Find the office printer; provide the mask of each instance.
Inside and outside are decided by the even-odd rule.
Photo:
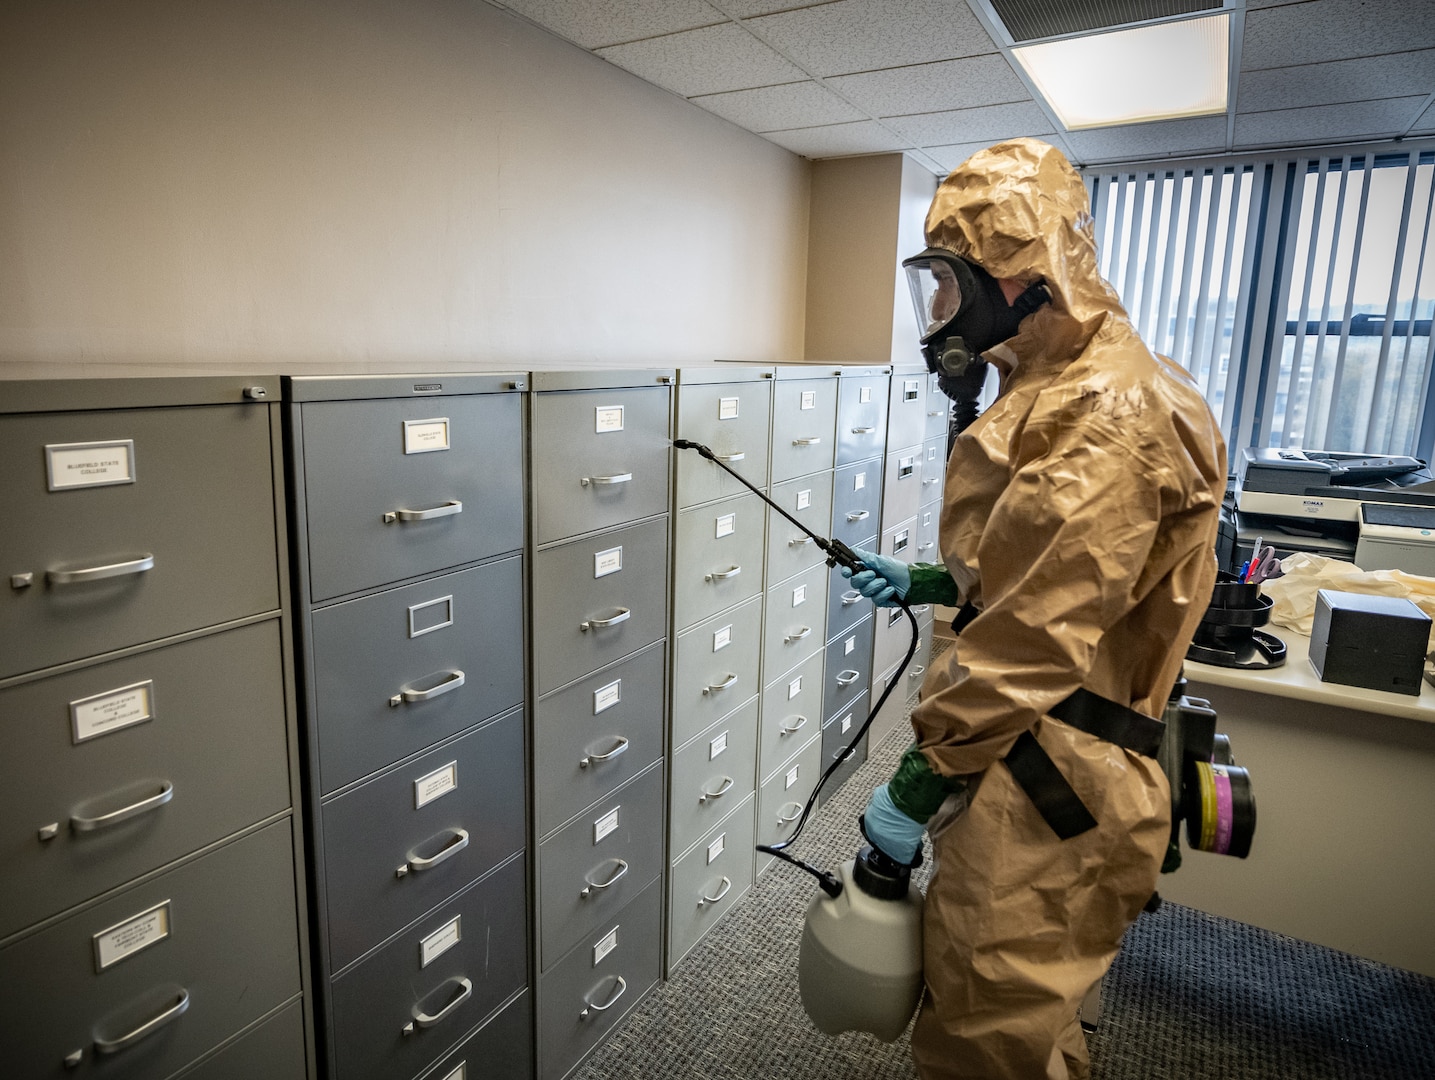
[[[1435,480],[1425,462],[1412,457],[1309,450],[1252,447],[1241,450],[1232,496],[1223,512],[1222,564],[1232,571],[1249,556],[1256,539],[1275,546],[1278,558],[1299,550],[1350,561],[1367,570],[1393,568],[1421,574],[1435,574]]]

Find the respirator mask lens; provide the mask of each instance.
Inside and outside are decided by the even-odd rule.
[[[975,279],[969,266],[952,255],[935,253],[930,250],[903,262],[913,303],[921,341],[925,345],[957,316],[965,304],[969,305],[975,294]]]

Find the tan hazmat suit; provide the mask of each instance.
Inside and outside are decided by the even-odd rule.
[[[1018,335],[985,353],[1001,373],[1000,397],[956,441],[948,466],[940,536],[943,561],[977,615],[928,674],[913,719],[919,746],[937,773],[976,779],[969,809],[933,838],[938,861],[924,911],[926,995],[913,1036],[914,1057],[923,1078],[1085,1078],[1090,1069],[1077,1017],[1078,1004],[1111,963],[1124,932],[1153,892],[1170,833],[1170,792],[1158,762],[1055,720],[1047,711],[1079,687],[1159,718],[1215,581],[1214,543],[1226,476],[1225,447],[1207,405],[1182,369],[1147,350],[1099,268],[1084,183],[1060,153],[1042,142],[1020,138],[975,154],[940,185],[926,219],[926,240],[1024,285],[1043,278],[1053,300],[1022,321]],[[1030,729],[1099,824],[1085,833],[1060,841],[1001,762],[1018,736]]]

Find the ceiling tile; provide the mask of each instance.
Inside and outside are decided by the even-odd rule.
[[[745,23],[800,65],[819,76],[848,74],[994,52],[997,47],[967,6],[959,0],[842,0],[756,19]]]
[[[921,102],[926,112],[1032,100],[1030,93],[1001,54],[994,53],[975,57],[875,71],[827,79],[828,85],[859,107],[879,116],[911,113],[913,101]]]
[[[503,0],[507,8],[586,48],[594,48],[682,31],[727,21],[723,14],[703,0],[586,0],[581,5],[564,0]]]
[[[751,131],[760,132],[809,127],[866,119],[865,115],[812,80],[797,83],[693,97],[694,103]]]
[[[720,0],[724,12],[735,18],[745,18],[809,7],[828,0]]]
[[[1227,121],[1224,115],[1125,125],[1065,133],[1066,140],[1077,157],[1085,163],[1137,160],[1175,155],[1192,155],[1225,149]]]
[[[974,153],[991,145],[998,139],[950,145],[922,147],[923,152],[934,159],[948,171],[953,170]],[[1076,165],[1077,160],[1058,134],[1044,134],[1040,139],[1056,147]]]
[[[687,97],[798,81],[804,78],[804,73],[734,23],[726,24],[595,50],[598,55],[642,78]]]
[[[1241,63],[1243,71],[1308,64],[1412,50],[1435,48],[1435,5],[1428,0],[1383,0],[1378,4],[1340,0],[1309,0],[1305,2],[1247,12],[1244,22]]]
[[[1426,109],[1414,126],[1412,130],[1412,134],[1416,134],[1435,133],[1435,103]]]
[[[887,118],[885,122],[919,146],[949,145],[983,140],[990,142],[1017,136],[1040,135],[1054,131],[1053,123],[1035,103],[1027,102]]]
[[[1285,68],[1244,72],[1239,79],[1237,108],[1240,113],[1247,113],[1423,94],[1435,91],[1435,50],[1421,50],[1390,55]]]
[[[1409,97],[1236,115],[1234,144],[1240,147],[1314,144],[1354,139],[1379,138],[1403,133],[1416,117],[1428,96]]]
[[[909,148],[905,142],[875,121],[865,121],[768,133],[765,138],[793,152],[809,158],[835,157],[857,154],[891,152]]]

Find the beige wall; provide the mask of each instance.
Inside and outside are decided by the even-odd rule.
[[[477,0],[11,0],[0,6],[0,361],[209,363],[239,360],[281,369],[317,361],[378,367],[432,362],[604,364],[797,359],[802,355],[809,173],[805,161]]]

